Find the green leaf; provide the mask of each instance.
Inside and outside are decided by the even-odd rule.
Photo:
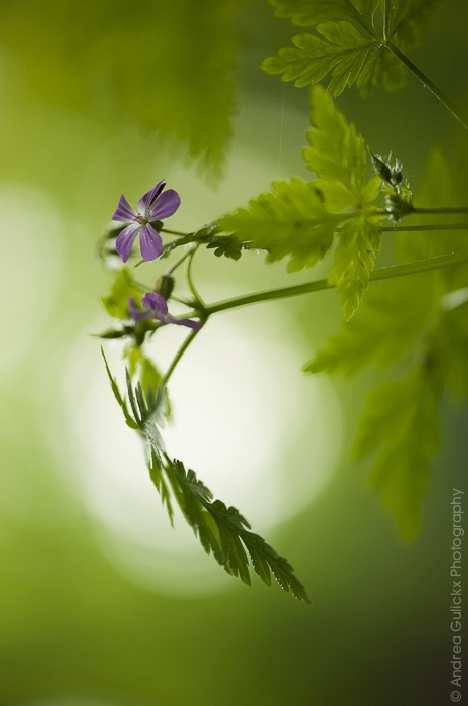
[[[334,95],[339,95],[347,87],[354,85],[365,95],[371,87],[382,86],[387,90],[395,90],[404,86],[407,80],[407,70],[401,61],[385,47],[383,32],[383,3],[375,0],[285,0],[271,0],[278,16],[289,18],[294,24],[313,28],[314,32],[299,34],[292,37],[292,46],[284,47],[262,63],[263,70],[268,73],[281,76],[283,81],[293,81],[297,87],[313,85],[327,78],[329,91]],[[439,4],[440,0],[390,0],[387,4],[387,37],[406,50],[416,45],[420,39],[422,30],[433,9]],[[381,12],[375,13],[377,7]]]
[[[322,88],[318,86],[313,89],[311,96],[311,120],[312,126],[307,133],[308,146],[304,148],[303,155],[307,168],[318,177],[315,184],[323,194],[329,211],[339,212],[349,209],[363,208],[374,202],[380,192],[380,182],[375,177],[369,180],[369,151],[362,136],[358,133],[354,125],[348,122],[344,116],[337,108],[330,95]]]
[[[227,573],[240,578],[245,583],[250,585],[251,581],[249,567],[250,563],[256,572],[268,586],[271,582],[272,573],[284,591],[291,592],[296,598],[309,602],[304,588],[295,575],[290,563],[278,554],[262,537],[251,531],[248,521],[233,507],[228,507],[219,500],[213,500],[211,491],[200,481],[192,470],[187,471],[181,461],[172,460],[165,456],[162,465],[158,468],[167,476],[175,498],[188,522],[207,553],[212,553],[217,562],[223,566]]]
[[[336,219],[327,213],[322,197],[312,184],[296,177],[286,182],[273,182],[271,192],[265,193],[251,200],[246,208],[242,208],[221,218],[218,223],[221,230],[232,233],[242,241],[250,241],[254,247],[268,250],[268,261],[273,262],[289,257],[288,271],[293,271],[312,266],[324,257],[332,243]]]
[[[330,283],[335,284],[342,296],[345,319],[350,320],[357,311],[364,293],[367,288],[369,277],[375,266],[376,257],[379,249],[381,236],[377,224],[370,219],[363,217],[346,221],[339,230],[339,242],[335,251],[335,261],[334,266],[329,276]]]
[[[292,39],[292,46],[280,49],[275,57],[268,58],[262,64],[262,69],[269,74],[280,75],[283,81],[293,81],[296,87],[303,87],[316,84],[328,77],[328,90],[335,96],[340,95],[347,86],[353,86],[357,81],[360,86],[359,78],[376,44],[375,39],[364,34],[349,22],[328,22],[318,26],[315,34],[307,33],[295,35]]]
[[[121,394],[117,384],[111,373],[104,351],[103,347],[101,345],[101,352],[104,362],[107,375],[115,398],[124,415],[125,421],[129,427],[136,430],[141,429],[137,419],[133,419],[128,410],[125,400]]]
[[[132,277],[128,268],[124,267],[116,273],[111,289],[110,293],[106,296],[102,298],[102,302],[109,315],[115,318],[121,319],[125,319],[129,318],[128,309],[128,299],[131,297],[136,298],[140,298],[140,292]]]
[[[415,536],[420,526],[423,499],[427,489],[431,462],[439,443],[438,423],[439,415],[438,409],[441,393],[437,375],[430,375],[424,366],[413,370],[405,377],[397,381],[391,381],[379,387],[370,398],[355,448],[356,458],[372,460],[371,483],[380,495],[384,506],[392,513],[403,536],[409,539]]]

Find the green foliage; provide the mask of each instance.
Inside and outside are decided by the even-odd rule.
[[[287,182],[274,182],[270,193],[265,193],[250,201],[249,205],[223,217],[217,222],[220,229],[232,234],[241,241],[250,240],[251,246],[268,250],[268,261],[273,262],[289,257],[288,271],[294,271],[313,266],[325,256],[336,240],[335,263],[329,278],[330,283],[336,285],[342,297],[344,314],[347,319],[353,316],[358,307],[374,266],[380,243],[379,223],[382,219],[372,214],[372,207],[380,192],[381,180],[377,177],[369,178],[369,153],[363,138],[338,110],[329,94],[318,85],[312,92],[312,127],[307,131],[308,146],[302,151],[306,165],[316,178],[309,183],[295,177]]]
[[[156,461],[163,476],[166,475],[174,496],[188,523],[192,528],[207,553],[211,553],[218,563],[230,574],[239,578],[249,586],[251,582],[249,564],[251,564],[256,572],[267,585],[271,585],[271,574],[275,577],[281,588],[302,600],[308,601],[305,589],[296,577],[288,561],[282,557],[261,537],[250,530],[250,525],[234,506],[227,507],[221,500],[213,500],[211,491],[200,481],[192,470],[186,470],[183,463],[163,455],[158,463],[153,453],[151,469]]]
[[[138,12],[143,21],[135,22],[135,7],[124,0],[102,0],[95,2],[70,4],[56,0],[32,0],[26,3],[7,3],[2,6],[1,40],[15,77],[15,85],[21,87],[32,105],[47,105],[85,119],[85,125],[95,125],[104,132],[125,139],[135,131],[151,139],[158,136],[149,149],[161,152],[166,144],[172,160],[175,154],[194,161],[210,179],[219,177],[223,167],[225,154],[231,132],[231,121],[236,105],[235,74],[239,43],[239,18],[243,2],[207,0],[194,6],[193,0],[162,4],[147,0],[139,3]],[[115,169],[120,169],[121,163],[116,160]]]
[[[387,41],[394,41],[404,48],[410,48],[420,39],[421,29],[438,0],[398,0],[387,3],[385,22],[383,17],[384,5],[382,1],[372,0],[270,0],[278,16],[288,18],[296,25],[310,27],[313,31],[292,36],[292,45],[280,49],[274,57],[267,58],[262,64],[263,70],[269,74],[280,75],[283,81],[293,81],[295,86],[300,87],[316,84],[328,78],[328,90],[335,96],[340,95],[346,87],[356,86],[363,93],[373,86],[381,85],[388,90],[400,88],[406,81],[406,69],[400,61],[386,46]]]
[[[223,566],[227,573],[240,578],[250,586],[250,564],[265,583],[270,586],[272,574],[283,589],[301,600],[308,601],[305,589],[296,577],[290,564],[259,536],[251,531],[249,524],[236,508],[227,506],[219,500],[213,500],[211,491],[200,481],[192,470],[186,470],[182,462],[170,459],[165,452],[163,440],[159,428],[163,409],[164,389],[145,389],[140,382],[133,386],[130,371],[126,369],[127,403],[110,371],[104,352],[101,348],[106,370],[114,396],[123,413],[127,425],[140,433],[146,442],[147,465],[150,478],[160,494],[172,524],[174,519],[173,504],[174,499],[207,553],[211,553],[219,564]],[[141,362],[143,354],[133,351],[128,355],[132,374]]]
[[[133,279],[128,268],[124,267],[116,273],[109,295],[102,298],[102,302],[108,314],[115,318],[124,319],[128,318],[128,299],[131,297],[136,298],[140,298],[140,291]]]
[[[311,128],[307,131],[308,146],[303,149],[304,160],[308,169],[319,178],[314,183],[324,196],[328,211],[337,212],[362,208],[374,202],[380,191],[380,182],[378,178],[369,179],[369,152],[363,137],[359,134],[354,125],[348,122],[342,113],[338,111],[330,95],[318,85],[312,92]]]
[[[166,258],[176,249],[181,246],[188,244],[201,244],[206,245],[207,249],[213,250],[216,257],[225,257],[237,261],[241,258],[244,249],[248,249],[251,245],[251,241],[247,240],[243,241],[232,234],[227,235],[220,234],[218,224],[210,224],[195,232],[176,238],[165,245],[162,257]]]
[[[221,218],[217,223],[223,231],[232,232],[240,240],[250,240],[254,247],[268,250],[268,261],[273,262],[289,257],[288,271],[293,271],[312,266],[322,259],[332,245],[336,219],[328,214],[322,196],[313,183],[306,182],[299,178],[293,178],[289,181],[272,183],[272,192],[265,193],[251,200],[246,208],[242,208]]]
[[[372,463],[371,483],[381,497],[384,505],[394,516],[403,536],[409,539],[415,536],[419,528],[423,501],[427,489],[432,459],[438,448],[439,436],[438,424],[441,393],[438,374],[424,364],[413,369],[402,378],[380,385],[370,397],[355,446],[355,454],[358,459],[370,459]]]
[[[388,369],[389,379],[378,387],[371,396],[361,426],[356,447],[358,458],[369,460],[372,465],[371,482],[381,495],[383,503],[393,514],[403,534],[412,537],[419,526],[422,502],[426,491],[432,458],[437,450],[438,438],[438,406],[444,394],[459,397],[468,394],[468,290],[466,286],[468,272],[465,266],[374,284],[355,318],[327,343],[305,367],[307,373],[342,373],[353,375],[371,365]],[[444,231],[399,233],[397,239],[397,254],[402,261],[415,261],[453,251],[459,253],[468,252],[464,232]],[[452,178],[446,162],[439,151],[434,151],[430,157],[426,176],[418,190],[416,202],[422,209],[435,203],[456,204],[461,197],[457,193],[457,182]],[[376,167],[382,179],[392,189],[405,183],[401,165],[379,157]],[[431,222],[447,223],[456,218],[456,214],[431,214]],[[422,224],[427,217],[415,209],[412,219]]]
[[[339,241],[335,251],[335,261],[329,277],[330,283],[335,284],[340,292],[343,300],[343,312],[346,320],[350,320],[356,312],[369,282],[369,277],[375,266],[376,257],[379,249],[381,236],[377,225],[367,218],[363,217],[344,222],[339,231]]]

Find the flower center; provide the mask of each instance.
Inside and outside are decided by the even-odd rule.
[[[147,224],[148,223],[148,219],[145,216],[145,215],[138,214],[136,217],[137,222],[143,225]]]

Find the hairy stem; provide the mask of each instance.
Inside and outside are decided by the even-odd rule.
[[[392,41],[387,41],[384,46],[398,58],[422,84],[451,114],[465,130],[468,130],[468,123],[460,116],[458,112],[447,98],[442,93],[432,80],[423,73]]]

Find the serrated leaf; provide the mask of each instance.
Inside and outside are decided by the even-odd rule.
[[[340,95],[346,87],[354,85],[358,80],[370,53],[376,44],[373,38],[363,34],[354,26],[348,22],[328,22],[317,26],[316,34],[306,33],[295,35],[292,39],[292,46],[281,48],[275,57],[268,58],[262,64],[262,69],[267,73],[280,76],[284,82],[293,81],[296,87],[303,87],[317,84],[325,78],[329,78],[328,89],[334,96]]]
[[[109,315],[115,318],[121,319],[125,319],[129,318],[128,309],[128,301],[129,297],[136,298],[140,297],[140,291],[133,279],[128,268],[124,267],[116,273],[114,280],[112,284],[110,293],[106,296],[102,298],[102,302]]]
[[[375,266],[376,257],[379,249],[381,236],[379,230],[378,225],[369,218],[361,217],[344,222],[339,230],[339,240],[335,252],[335,262],[329,277],[329,282],[336,285],[342,297],[344,315],[347,322],[353,317],[359,306],[363,295],[368,285],[369,277]]]
[[[422,503],[427,489],[431,462],[439,443],[438,422],[439,414],[438,409],[441,393],[437,375],[428,374],[424,366],[411,371],[404,379],[389,382],[377,388],[370,399],[356,444],[355,453],[358,459],[372,459],[371,483],[380,495],[383,505],[392,513],[403,535],[409,539],[415,536],[420,526]]]
[[[307,133],[308,146],[304,148],[303,155],[307,168],[319,178],[315,183],[324,196],[326,205],[330,212],[339,212],[351,209],[362,209],[374,202],[380,191],[380,181],[375,178],[369,179],[369,152],[363,137],[359,134],[354,125],[348,122],[344,116],[337,108],[330,95],[322,88],[318,86],[312,90],[311,101],[312,109],[311,118],[312,126]]]
[[[239,578],[249,586],[251,582],[249,567],[251,563],[256,572],[268,586],[271,582],[271,572],[275,577],[283,590],[288,591],[301,600],[308,601],[304,587],[298,580],[289,562],[278,554],[264,539],[250,530],[250,525],[234,506],[228,507],[221,501],[213,498],[210,490],[200,481],[192,470],[186,470],[184,464],[178,460],[172,460],[165,456],[160,466],[156,455],[155,471],[152,466],[149,472],[154,475],[158,489],[162,487],[161,476],[166,475],[175,498],[186,519],[207,553],[211,553],[219,564],[230,574]]]
[[[367,94],[372,87],[382,86],[387,90],[395,90],[404,86],[407,80],[407,69],[397,56],[386,48],[383,33],[383,9],[380,2],[365,0],[350,2],[342,0],[272,0],[277,16],[289,18],[296,25],[312,27],[315,31],[297,35],[292,38],[292,45],[280,49],[275,56],[267,59],[261,65],[266,73],[280,75],[283,81],[293,81],[297,87],[313,85],[327,78],[329,91],[334,95],[338,95],[347,87],[355,85],[362,94]],[[422,29],[430,13],[441,0],[389,0],[386,7],[387,20],[386,24],[387,40],[391,40],[404,49],[411,48],[419,41]],[[379,15],[381,22],[375,22],[374,11],[380,4],[381,8]]]
[[[246,208],[242,208],[221,218],[217,223],[223,231],[233,233],[242,241],[251,241],[253,247],[262,248],[268,250],[268,261],[273,262],[289,257],[289,272],[312,266],[324,257],[332,243],[336,220],[327,213],[323,200],[313,184],[298,178],[294,178],[286,182],[273,182],[271,192],[265,193],[251,200]]]

